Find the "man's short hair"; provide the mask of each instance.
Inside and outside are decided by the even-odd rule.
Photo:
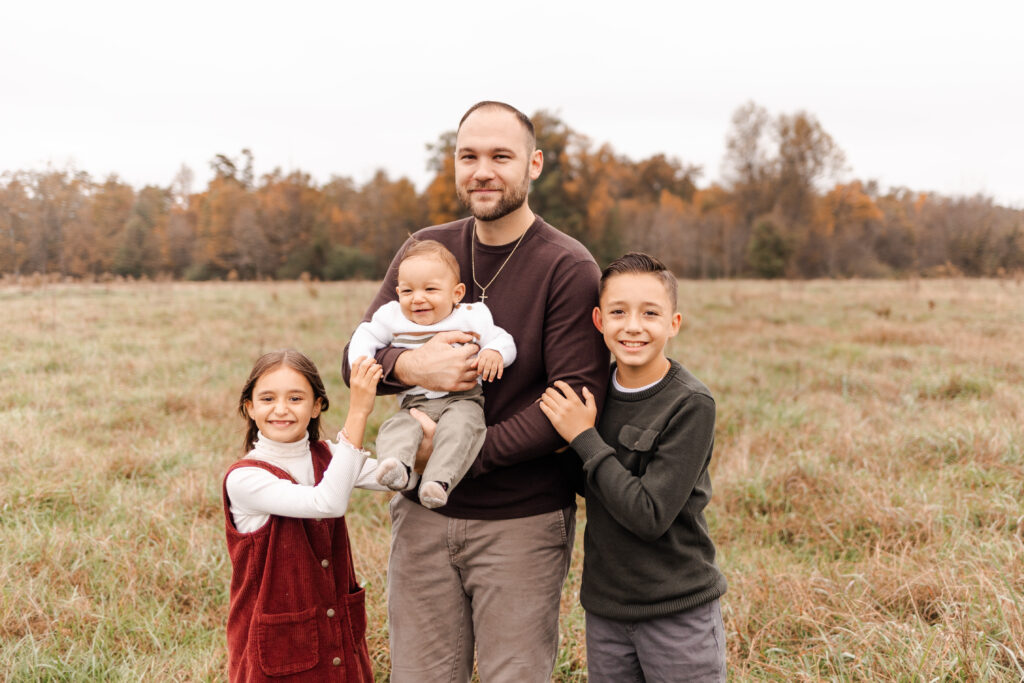
[[[413,237],[410,244],[402,255],[399,265],[409,259],[415,257],[433,257],[438,259],[451,270],[457,283],[461,281],[461,274],[459,265],[453,253],[441,243],[435,240],[420,240]]]
[[[513,114],[523,126],[528,134],[529,150],[532,152],[536,147],[536,135],[534,125],[528,116],[513,106],[503,102],[497,101],[488,101],[484,100],[473,105],[468,109],[460,120],[457,132],[459,131],[468,117],[475,111],[482,108],[496,108],[503,109]]]
[[[661,261],[650,255],[640,252],[629,252],[610,263],[602,272],[600,280],[599,297],[604,295],[607,280],[616,275],[627,274],[651,274],[658,278],[666,288],[673,312],[677,311],[677,296],[678,284],[676,278]]]

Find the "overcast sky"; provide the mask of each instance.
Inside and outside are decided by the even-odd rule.
[[[983,193],[1006,205],[1024,209],[1024,3],[1019,0],[959,2],[651,2],[644,0],[604,4],[577,0],[492,4],[432,1],[144,2],[5,1],[0,12],[0,171],[71,166],[101,178],[112,172],[134,185],[169,185],[183,163],[196,172],[195,190],[205,187],[213,155],[253,150],[257,175],[278,168],[310,172],[318,183],[340,174],[365,182],[378,167],[411,178],[421,190],[429,178],[425,145],[456,125],[465,108],[481,99],[502,99],[526,111],[551,110],[577,131],[636,160],[660,152],[703,167],[701,186],[718,179],[731,117],[736,108],[751,99],[775,114],[805,110],[816,117],[847,155],[847,177],[953,195]]]

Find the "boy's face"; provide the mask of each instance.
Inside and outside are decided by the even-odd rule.
[[[657,381],[665,371],[664,349],[668,339],[678,334],[682,316],[673,310],[670,298],[662,281],[651,273],[628,273],[610,276],[606,281],[599,307],[593,310],[593,321],[617,361],[619,369],[633,377],[644,378],[651,374],[650,382]]]
[[[410,258],[402,262],[399,267],[397,292],[402,313],[405,318],[420,325],[430,325],[445,319],[465,294],[465,286],[457,280],[455,273],[439,258],[424,255]]]

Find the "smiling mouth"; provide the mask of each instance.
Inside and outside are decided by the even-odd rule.
[[[619,343],[624,346],[628,348],[641,348],[647,344],[647,342],[635,341],[620,341]]]

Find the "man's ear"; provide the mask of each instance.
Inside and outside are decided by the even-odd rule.
[[[595,307],[592,312],[592,320],[594,325],[598,332],[603,334],[603,324],[600,309],[599,307]]]
[[[460,302],[464,296],[466,291],[466,287],[465,284],[460,282],[456,286],[453,291],[454,301],[456,304]]]
[[[530,156],[529,165],[529,176],[531,180],[536,180],[540,175],[543,168],[543,152],[537,148]]]

